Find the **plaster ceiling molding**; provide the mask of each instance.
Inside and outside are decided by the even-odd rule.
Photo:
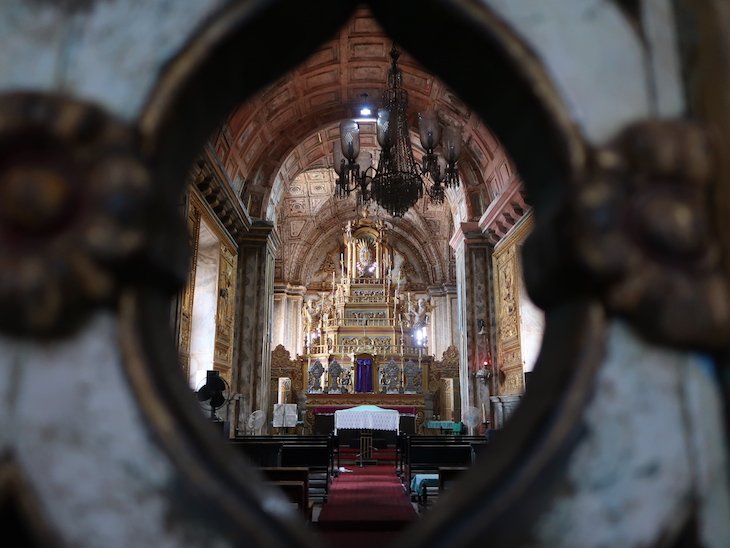
[[[308,244],[292,247],[283,258],[290,267],[287,271],[292,280],[299,280],[306,285],[311,284],[322,259],[334,240],[339,245],[341,241],[342,227],[347,220],[352,220],[356,218],[354,211],[350,211],[348,216],[343,215],[333,219],[329,226],[316,227],[310,222],[302,231],[299,241]],[[413,281],[418,284],[433,284],[436,278],[443,277],[447,271],[448,257],[442,257],[433,238],[428,238],[408,220],[400,219],[398,223],[394,223],[391,232],[390,244],[405,257],[414,270],[416,276]],[[421,232],[421,238],[415,238],[413,234]],[[429,267],[430,262],[434,265]]]
[[[303,229],[307,222],[307,221],[303,219],[299,219],[293,220],[292,218],[287,224],[288,230],[285,234],[287,238],[294,239],[298,239],[301,235]]]
[[[525,200],[525,195],[522,184],[514,178],[507,186],[504,191],[491,203],[479,220],[479,225],[482,231],[487,234],[491,243],[495,244],[508,233],[511,228],[521,219],[524,214],[528,211],[529,207]]]
[[[459,193],[454,188],[446,188],[445,190],[446,202],[448,203],[451,213],[451,215],[454,226],[460,226],[460,222],[466,222],[469,218],[465,199],[463,192]]]
[[[314,240],[302,239],[303,244],[291,249],[291,254],[286,258],[289,265],[289,272],[291,278],[286,281],[299,280],[303,285],[308,286],[313,283],[315,276],[327,254],[333,247],[339,243],[341,234],[340,227],[332,225],[327,231],[316,234],[309,233],[308,236],[314,236]]]
[[[448,258],[440,249],[444,249],[444,245],[439,245],[440,239],[421,235],[415,236],[416,232],[411,224],[402,221],[393,224],[391,244],[408,258],[415,270],[422,272],[421,282],[433,285],[443,280],[447,271]]]

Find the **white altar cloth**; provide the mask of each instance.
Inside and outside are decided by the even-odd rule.
[[[399,428],[399,412],[396,410],[385,409],[372,405],[363,405],[348,409],[335,411],[334,416],[335,420],[334,431],[336,434],[338,429],[359,429],[382,430],[393,430],[398,432]]]

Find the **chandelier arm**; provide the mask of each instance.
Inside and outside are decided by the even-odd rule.
[[[390,54],[392,62],[387,81],[387,86],[383,93],[382,108],[378,109],[377,139],[381,149],[378,167],[369,166],[360,173],[359,167],[366,164],[354,162],[359,153],[359,126],[352,120],[343,121],[340,125],[340,133],[344,138],[342,143],[352,147],[341,151],[351,162],[346,166],[342,163],[342,174],[337,183],[336,194],[339,198],[347,196],[354,190],[358,190],[358,201],[373,201],[394,217],[402,217],[426,193],[433,203],[443,203],[445,187],[459,186],[456,162],[461,148],[460,133],[453,129],[441,131],[435,114],[422,116],[424,139],[428,146],[422,164],[414,159],[407,114],[408,106],[408,93],[403,87],[403,76],[398,64],[399,53],[394,43]],[[433,151],[440,141],[448,147],[445,159]]]

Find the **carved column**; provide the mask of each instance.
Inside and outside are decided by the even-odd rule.
[[[271,373],[271,338],[273,310],[273,287],[275,252],[281,242],[278,234],[271,223],[262,221],[254,223],[249,232],[240,239],[239,264],[240,295],[239,304],[240,318],[238,336],[238,357],[234,372],[233,383],[237,392],[242,394],[237,421],[245,420],[252,411],[258,409],[262,410],[266,416],[264,431],[269,429],[271,407],[269,385]]]
[[[306,286],[294,286],[284,283],[276,283],[274,287],[274,312],[272,348],[280,344],[293,355],[303,355],[302,315],[303,297],[306,292]]]
[[[178,299],[176,326],[178,344],[181,366],[184,378],[188,381],[190,370],[190,340],[192,324],[192,315],[194,291],[193,283],[195,279],[198,247],[198,234],[200,223],[200,210],[192,205],[190,201],[190,194],[186,192],[186,215],[191,252],[189,276],[186,285],[180,293]]]
[[[521,314],[526,296],[523,286],[521,251],[525,237],[532,228],[532,217],[525,217],[496,245],[493,256],[495,305],[496,333],[496,363],[502,376],[499,391],[500,395],[521,395],[524,391],[524,355],[525,343],[522,331],[523,327]]]
[[[458,344],[459,333],[458,314],[458,303],[457,288],[455,284],[445,284],[428,288],[428,294],[434,308],[432,314],[430,324],[429,342],[430,352],[435,356],[442,355],[450,346]]]
[[[477,223],[462,223],[449,242],[456,254],[456,266],[459,338],[455,343],[459,349],[460,363],[461,413],[470,406],[481,407],[480,403],[488,403],[488,394],[477,393],[476,379],[473,374],[488,354],[489,341],[487,335],[479,335],[478,319],[484,320],[486,326],[493,324],[489,307],[490,297],[490,286],[489,282],[491,265],[492,246],[482,233]]]

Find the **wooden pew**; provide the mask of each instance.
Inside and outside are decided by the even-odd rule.
[[[473,463],[474,451],[470,444],[443,443],[439,444],[416,444],[408,444],[406,485],[411,486],[414,475],[419,474],[438,475],[440,467],[469,467]],[[438,483],[429,486],[426,482],[421,482],[421,488],[417,494],[421,505],[427,506],[429,487],[431,493],[437,493]]]
[[[275,467],[280,465],[279,459],[280,449],[284,444],[295,445],[316,445],[325,444],[329,448],[331,464],[334,467],[334,457],[336,446],[336,437],[332,435],[326,436],[269,435],[256,435],[254,436],[240,436],[230,440],[229,444],[242,454],[246,455],[253,464],[258,467]]]
[[[460,445],[467,444],[471,445],[475,452],[475,460],[483,452],[487,450],[489,443],[484,436],[425,436],[421,435],[419,436],[409,436],[399,440],[399,444],[401,448],[403,462],[406,462],[409,447],[413,445]]]
[[[438,472],[439,476],[438,493],[441,494],[452,487],[453,485],[464,472],[469,468],[460,466],[458,467],[439,467]]]
[[[242,441],[236,440],[230,442],[231,447],[244,456],[256,467],[275,467],[280,466],[280,455],[283,442],[277,441]]]
[[[308,486],[309,500],[319,498],[325,501],[328,493],[329,482],[334,469],[335,457],[335,450],[337,443],[336,436],[257,435],[259,436],[241,436],[230,441],[230,445],[240,453],[246,456],[253,465],[260,468],[297,467],[308,467],[310,481]]]
[[[279,462],[281,467],[306,467],[309,471],[310,493],[325,501],[328,495],[330,478],[333,472],[333,461],[331,449],[327,444],[282,444]]]

